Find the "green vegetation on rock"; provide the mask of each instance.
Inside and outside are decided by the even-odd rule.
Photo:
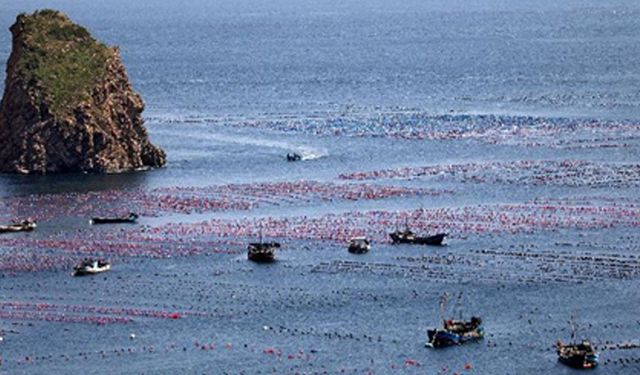
[[[31,15],[20,15],[19,19],[23,32],[22,38],[25,44],[24,52],[20,60],[20,72],[30,87],[36,87],[38,95],[43,95],[39,99],[46,101],[50,106],[50,110],[57,115],[69,115],[78,104],[90,99],[91,90],[106,74],[108,60],[114,54],[114,50],[95,40],[85,28],[75,24],[62,13],[52,10],[40,10]]]

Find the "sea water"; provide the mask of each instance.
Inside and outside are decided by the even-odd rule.
[[[71,373],[378,373],[571,374],[556,361],[555,341],[571,339],[570,317],[579,324],[578,338],[589,338],[601,349],[599,373],[636,374],[640,370],[638,269],[640,110],[640,4],[634,1],[305,1],[127,1],[77,2],[58,0],[0,2],[0,62],[4,65],[12,49],[9,28],[17,14],[41,8],[60,9],[106,44],[118,45],[132,83],[146,103],[145,120],[152,141],[168,153],[165,169],[118,175],[0,176],[0,216],[3,222],[30,216],[40,221],[34,233],[2,235],[0,245],[0,374]],[[425,349],[426,329],[441,324],[438,297],[451,292],[448,315],[481,315],[487,335],[482,342],[441,350]],[[407,223],[420,232],[447,231],[450,235],[446,247],[392,246],[386,234]],[[257,240],[260,226],[264,236],[282,242],[275,264],[262,265],[246,262],[246,242]],[[72,265],[86,256],[107,257],[114,263],[111,272],[92,278],[71,278]],[[90,216],[126,213],[132,209],[142,214],[138,225],[89,227]],[[345,251],[350,235],[366,235],[374,240],[371,252],[359,257]],[[289,152],[300,153],[302,162],[286,162]]]

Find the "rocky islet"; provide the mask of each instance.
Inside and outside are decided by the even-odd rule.
[[[166,159],[164,151],[150,143],[141,114],[145,108],[142,99],[132,88],[117,47],[109,47],[95,40],[85,28],[75,24],[63,13],[52,10],[40,10],[30,15],[20,14],[12,28],[12,52],[8,61],[6,83],[0,111],[0,173],[38,174],[68,172],[116,173],[164,166]]]

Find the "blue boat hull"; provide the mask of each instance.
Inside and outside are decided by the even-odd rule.
[[[441,329],[431,329],[427,331],[428,340],[426,345],[432,347],[444,347],[463,344],[467,342],[476,341],[482,339],[484,336],[484,332],[483,328],[478,328],[475,330],[461,334],[448,331]]]

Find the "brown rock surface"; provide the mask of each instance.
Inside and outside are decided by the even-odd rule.
[[[5,90],[0,107],[0,172],[17,173],[47,173],[72,172],[115,173],[165,165],[165,152],[149,142],[141,114],[144,108],[143,100],[132,88],[117,48],[109,47],[96,41],[83,27],[74,24],[62,13],[45,9],[30,15],[20,15],[11,29],[13,39],[12,52],[8,62]]]

